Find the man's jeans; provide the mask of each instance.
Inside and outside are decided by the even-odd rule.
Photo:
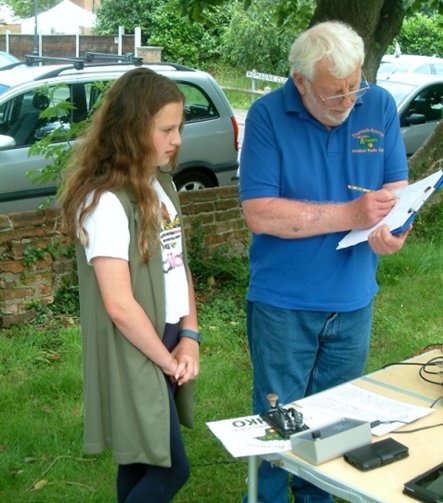
[[[265,304],[248,302],[247,309],[247,328],[250,351],[253,365],[253,413],[262,413],[270,407],[266,397],[268,393],[276,392],[282,405],[361,376],[364,370],[368,354],[372,321],[373,303],[364,308],[350,312],[324,312],[291,310],[276,308]],[[258,497],[260,503],[288,503],[288,472],[262,461],[259,468]],[[291,489],[296,496],[297,503],[328,503],[332,501],[331,496],[318,488],[294,476]]]

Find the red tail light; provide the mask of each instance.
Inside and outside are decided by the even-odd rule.
[[[234,132],[234,146],[236,151],[238,152],[239,150],[239,127],[235,116],[231,116],[231,121],[233,126]]]

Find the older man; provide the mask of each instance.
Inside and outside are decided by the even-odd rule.
[[[364,48],[362,39],[348,26],[338,22],[325,22],[312,27],[297,38],[290,51],[290,77],[284,86],[255,102],[248,113],[241,159],[240,192],[244,214],[253,236],[250,252],[250,283],[247,298],[247,327],[253,370],[253,407],[255,414],[268,409],[266,394],[276,392],[283,404],[323,390],[363,374],[368,355],[374,298],[378,289],[376,281],[377,255],[397,252],[402,246],[408,233],[393,236],[384,225],[371,233],[367,242],[342,250],[336,250],[339,241],[350,230],[370,227],[378,223],[396,203],[393,189],[407,184],[407,161],[394,100],[385,90],[367,83],[362,71]],[[288,476],[283,470],[262,462],[259,471],[259,502],[264,503],[288,503]],[[331,502],[331,496],[295,477],[291,486],[297,502]],[[351,191],[347,185],[366,187],[367,192]]]

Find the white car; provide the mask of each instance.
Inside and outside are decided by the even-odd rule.
[[[387,79],[396,77],[400,74],[410,74],[443,75],[443,58],[431,56],[411,55],[385,55],[382,59],[377,74],[377,79]]]
[[[0,51],[0,70],[4,68],[9,67],[12,65],[16,65],[21,63],[19,59],[9,53],[4,51]]]
[[[56,192],[55,182],[51,181],[45,185],[33,184],[26,172],[41,170],[48,162],[43,155],[28,156],[30,147],[57,127],[68,131],[91,114],[105,84],[116,79],[139,64],[138,60],[119,63],[78,61],[78,58],[66,59],[62,64],[50,64],[42,66],[28,66],[23,64],[12,69],[0,71],[0,214],[32,210]],[[185,95],[185,122],[183,132],[183,142],[179,153],[177,170],[173,175],[178,191],[193,190],[235,184],[238,165],[238,125],[232,109],[220,86],[208,73],[178,65],[167,63],[144,65],[174,80]],[[49,118],[43,114],[50,106],[50,100],[42,88],[52,89],[52,104],[70,103],[70,107],[62,118]],[[60,138],[57,143],[64,142]]]
[[[407,154],[412,155],[424,142],[442,118],[443,114],[443,76],[416,74],[397,74],[385,79],[377,79],[377,84],[386,89],[392,94],[396,102],[397,108],[400,118],[400,124],[402,129],[402,133],[405,143]]]

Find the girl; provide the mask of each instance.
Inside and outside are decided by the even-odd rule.
[[[117,494],[119,503],[170,502],[189,477],[189,467],[180,432],[179,422],[192,427],[193,381],[199,373],[199,339],[193,284],[188,265],[178,198],[168,171],[174,168],[181,140],[180,135],[183,122],[184,95],[171,80],[145,68],[138,68],[126,73],[113,84],[93,118],[86,136],[79,141],[69,166],[61,196],[63,222],[67,236],[76,241],[80,295],[80,311],[83,352],[85,415],[85,452],[97,454],[109,446],[118,465]]]

